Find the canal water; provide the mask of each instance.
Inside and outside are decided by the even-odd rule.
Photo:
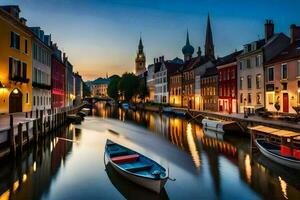
[[[300,173],[272,162],[257,152],[250,156],[249,149],[250,139],[244,134],[223,136],[213,132],[204,131],[198,123],[189,121],[185,119],[150,112],[126,111],[99,103],[94,107],[92,116],[87,117],[81,125],[72,125],[60,128],[51,136],[37,146],[29,148],[22,156],[15,160],[8,159],[2,159],[0,165],[0,200],[7,199],[94,199],[242,199],[300,199]],[[171,177],[177,181],[168,181],[160,195],[155,194],[120,177],[109,165],[105,165],[104,154],[105,143],[107,138],[134,149],[155,160],[169,170]]]

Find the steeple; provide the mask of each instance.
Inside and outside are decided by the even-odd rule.
[[[210,59],[214,59],[215,58],[214,55],[214,47],[212,33],[210,21],[210,16],[208,13],[207,22],[206,34],[205,47],[205,57]]]
[[[184,55],[184,60],[187,61],[191,59],[194,52],[194,50],[193,46],[190,45],[189,36],[189,34],[187,30],[186,42],[185,46],[182,48],[182,52]]]
[[[138,46],[138,50],[140,54],[143,53],[143,48],[142,39],[140,35],[139,45]]]

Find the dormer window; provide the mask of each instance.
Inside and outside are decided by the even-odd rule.
[[[251,48],[250,52],[252,49],[252,51],[256,50],[257,44],[258,43],[254,42],[251,44]]]

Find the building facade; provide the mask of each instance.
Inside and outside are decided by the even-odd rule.
[[[32,54],[33,54],[32,69],[33,74],[32,77],[32,84],[33,88],[32,90],[33,106],[33,110],[51,109],[51,57],[52,51],[50,47],[50,39],[51,41],[50,35],[44,35],[44,31],[39,28],[41,27],[29,27],[35,34],[35,38],[34,36],[32,47],[33,45]]]
[[[214,112],[218,111],[218,72],[216,67],[215,66],[213,67],[207,68],[205,73],[204,74],[201,78],[201,98],[203,102],[203,110],[206,111],[214,111]]]
[[[245,109],[249,113],[254,113],[256,109],[261,108],[265,106],[264,87],[265,78],[264,71],[264,63],[267,62],[280,53],[289,43],[289,38],[282,33],[274,34],[274,25],[271,20],[267,20],[265,27],[265,38],[260,40],[255,41],[244,45],[244,49],[242,54],[238,56],[237,60],[238,64],[238,86],[239,108],[239,113],[244,113]]]
[[[61,108],[65,107],[65,88],[66,68],[63,62],[62,57],[62,53],[58,48],[56,44],[52,44],[52,48],[53,52],[51,58],[51,66],[52,70],[51,81],[52,84],[51,95],[52,108]]]
[[[75,86],[75,105],[80,105],[81,101],[82,103],[83,95],[83,83],[82,78],[77,71],[75,74],[74,72]],[[106,91],[107,93],[107,88]]]
[[[290,34],[291,39],[290,44],[279,55],[275,57],[266,64],[265,67],[266,80],[265,85],[265,92],[266,100],[265,104],[268,111],[277,111],[285,113],[296,113],[293,107],[297,107],[300,106],[300,26],[291,25],[290,30],[291,36]]]
[[[75,97],[75,83],[73,71],[73,65],[69,62],[68,58],[64,52],[63,54],[63,62],[65,66],[66,70],[65,79],[65,106],[68,107],[72,106],[74,105]]]
[[[149,92],[149,96],[148,101],[153,102],[154,102],[155,86],[155,76],[154,78],[155,72],[155,68],[154,64],[150,64],[152,65],[149,65],[147,71],[147,75],[146,84]]]
[[[221,58],[217,64],[218,76],[218,87],[219,85],[218,92],[218,111],[221,112],[229,113],[229,114],[233,113],[237,113],[238,108],[237,89],[237,64],[236,60],[237,56],[241,54],[243,52],[241,51],[237,51],[233,53]]]
[[[137,55],[135,61],[135,74],[138,75],[139,75],[145,72],[146,70],[146,59],[145,54],[143,50],[144,46],[143,48],[142,38],[140,38],[139,42]]]
[[[179,69],[170,75],[169,82],[169,102],[171,106],[177,107],[181,107],[183,106],[182,103],[183,102],[182,99],[182,69],[179,68]]]
[[[168,96],[169,98],[168,92],[167,73],[167,69],[164,63],[164,58],[162,57],[158,57],[160,58],[157,58],[154,64],[155,65],[154,84],[155,89],[154,94],[154,102],[157,103],[168,103],[169,101]]]
[[[26,26],[26,20],[23,18],[19,18],[20,10],[18,6],[0,6],[0,50],[1,48],[0,57],[0,80],[1,84],[0,93],[0,113],[5,113],[26,112],[32,110],[32,39],[34,36],[33,32]]]

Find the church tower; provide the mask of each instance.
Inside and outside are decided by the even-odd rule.
[[[138,48],[137,57],[136,55],[135,64],[135,74],[138,75],[139,75],[145,71],[146,71],[146,67],[145,69],[146,64],[146,60],[145,55],[143,51],[143,49],[142,38],[140,37]]]
[[[212,33],[210,21],[210,17],[208,13],[207,24],[206,32],[205,49],[205,57],[208,59],[215,59],[214,52],[214,47]]]

